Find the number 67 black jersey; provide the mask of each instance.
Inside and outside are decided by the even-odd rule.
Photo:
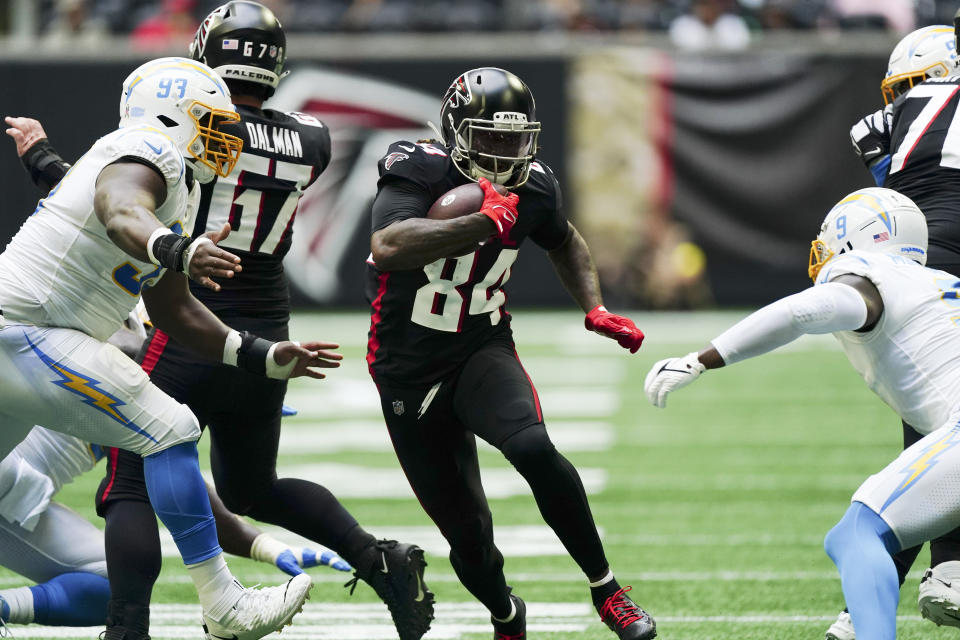
[[[888,121],[890,141],[890,166],[884,186],[900,192],[912,199],[926,216],[929,233],[930,255],[927,262],[940,268],[950,264],[960,264],[960,111],[960,76],[951,76],[944,78],[930,79],[911,89],[894,103],[891,117]]]
[[[242,137],[244,145],[238,163],[229,176],[202,185],[198,216],[192,233],[194,237],[209,231],[218,230],[228,221],[233,231],[219,245],[240,256],[243,270],[237,277],[217,279],[223,290],[214,292],[191,282],[191,292],[213,311],[286,321],[289,315],[289,297],[281,261],[291,246],[292,227],[300,197],[328,165],[332,153],[328,127],[311,115],[235,105],[242,121],[227,132]]]
[[[367,360],[375,380],[402,387],[431,385],[456,370],[476,349],[495,336],[512,336],[504,288],[521,245],[527,236],[544,249],[553,250],[567,241],[568,222],[561,212],[560,188],[550,168],[535,160],[526,183],[513,191],[519,196],[518,219],[507,239],[489,238],[472,254],[440,259],[416,270],[379,271],[369,258],[366,290],[372,313]],[[447,191],[468,181],[451,162],[448,149],[438,142],[394,142],[379,163],[380,177],[371,226],[374,232],[401,220],[425,216],[432,204]]]

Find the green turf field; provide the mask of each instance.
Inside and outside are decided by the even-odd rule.
[[[646,346],[634,357],[607,340],[584,331],[580,314],[545,314],[516,311],[517,348],[540,392],[546,421],[559,447],[581,470],[612,566],[623,584],[633,584],[633,597],[656,617],[660,637],[672,640],[817,639],[842,607],[839,579],[822,549],[823,534],[840,518],[859,483],[899,453],[900,429],[896,416],[867,390],[830,337],[805,337],[786,350],[707,375],[671,398],[666,411],[649,407],[642,392],[643,379],[654,360],[696,349],[743,314],[639,314],[634,317],[647,334]],[[378,415],[375,392],[362,359],[367,319],[364,314],[299,315],[294,322],[294,337],[342,340],[348,363],[323,383],[295,381],[287,400],[302,412],[287,422],[281,448],[281,473],[317,479],[331,488],[371,533],[419,543],[427,549],[427,582],[438,597],[438,614],[428,638],[488,639],[492,633],[486,613],[457,582],[437,534],[403,482]],[[519,476],[489,447],[480,454],[509,581],[527,602],[530,638],[574,640],[613,637],[590,610],[585,582],[542,521]],[[317,567],[311,602],[283,638],[395,639],[386,611],[365,584],[351,598],[342,587],[346,575]],[[163,573],[155,591],[152,634],[156,638],[201,638],[193,588],[168,543]],[[920,619],[915,604],[919,576],[929,557],[924,551],[903,590],[898,638],[953,639],[958,633]],[[92,494],[102,468],[63,490],[59,499],[93,518]],[[246,582],[278,583],[284,576],[267,566],[234,558],[230,566]],[[94,638],[99,631],[13,627],[16,638]],[[23,583],[22,578],[0,570],[0,588]]]

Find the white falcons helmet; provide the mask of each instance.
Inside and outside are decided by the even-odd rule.
[[[928,233],[925,216],[911,199],[891,189],[872,187],[853,192],[836,204],[827,215],[816,239],[812,242],[808,272],[811,279],[815,280],[821,269],[833,256],[856,250],[885,253],[907,257],[924,266],[927,257]]]
[[[881,90],[885,105],[890,103],[914,86],[930,78],[944,77],[953,73],[958,66],[958,58],[954,28],[946,25],[933,25],[916,30],[904,37],[896,46],[891,54],[886,75],[881,84]]]
[[[120,106],[120,128],[147,125],[166,134],[193,168],[196,178],[202,182],[207,182],[217,176],[226,177],[237,162],[243,143],[241,138],[220,131],[224,124],[239,122],[239,117],[232,104],[229,90],[221,78],[203,63],[184,58],[168,57],[147,62],[136,69],[124,80]]]

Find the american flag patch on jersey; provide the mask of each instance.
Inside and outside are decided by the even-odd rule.
[[[239,46],[239,41],[236,39],[223,39],[222,42],[222,50],[237,50]]]
[[[874,242],[877,243],[889,240],[889,233],[885,231],[878,234],[873,235]]]

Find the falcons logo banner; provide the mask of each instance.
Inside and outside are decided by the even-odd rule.
[[[357,268],[349,251],[351,240],[359,234],[369,233],[369,210],[379,176],[378,163],[388,145],[399,140],[415,141],[435,135],[424,124],[435,117],[439,107],[436,96],[378,79],[313,67],[301,67],[286,77],[266,106],[286,112],[295,112],[298,120],[314,117],[323,121],[331,131],[332,162],[310,188],[306,190],[298,205],[291,249],[285,260],[287,274],[295,290],[314,303],[328,303],[344,293],[343,273]],[[410,157],[398,152],[386,157],[386,169]]]

